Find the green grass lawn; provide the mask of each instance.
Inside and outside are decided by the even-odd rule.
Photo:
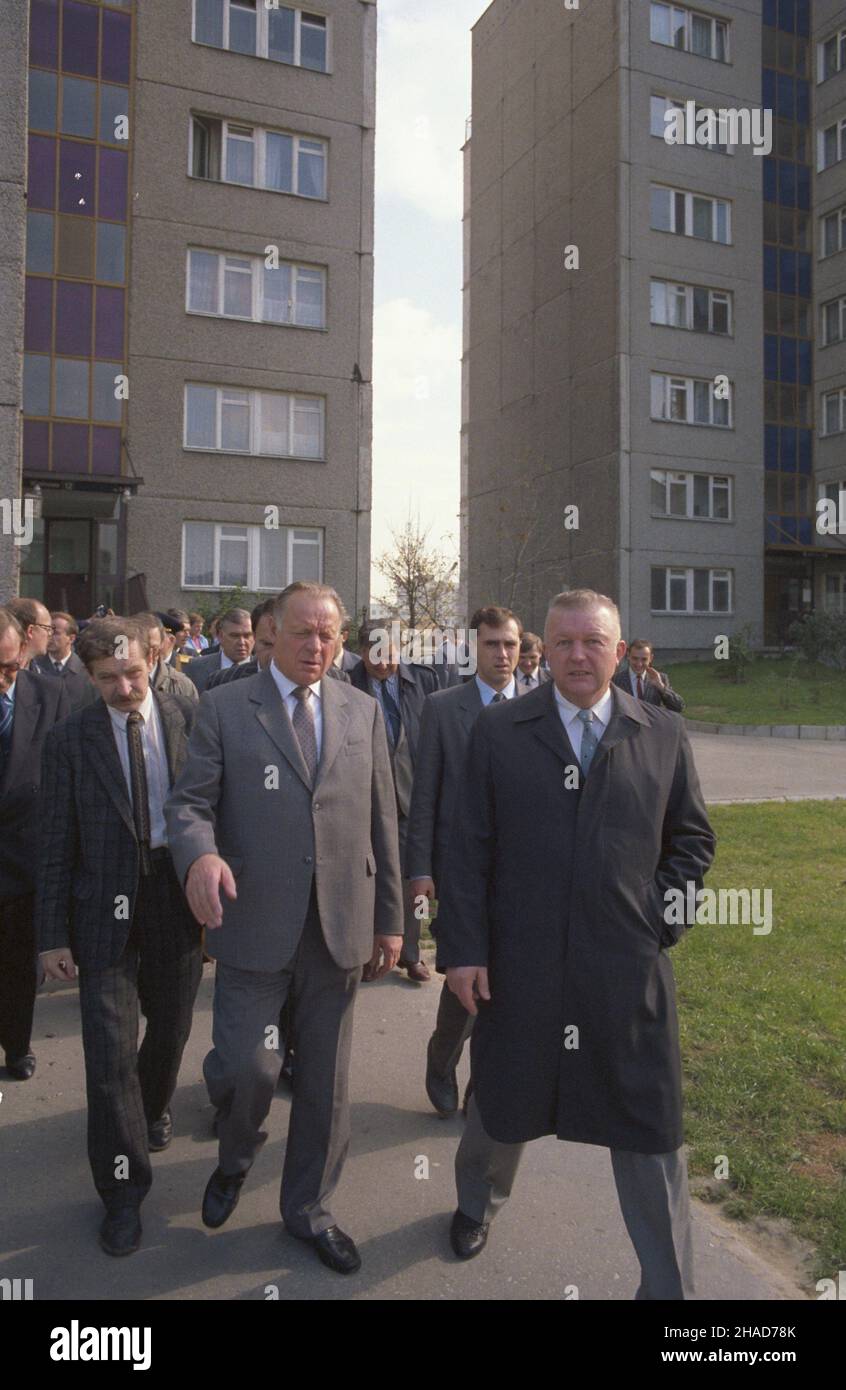
[[[721,723],[758,724],[846,724],[846,672],[819,665],[785,659],[758,660],[748,669],[745,683],[737,685],[730,681],[724,663],[716,661],[684,662],[667,668],[671,683],[686,701],[685,715],[691,719]]]
[[[724,1191],[725,1212],[737,1217],[757,1213],[789,1218],[798,1232],[817,1246],[820,1258],[814,1277],[834,1277],[846,1264],[846,858],[846,804],[826,802],[712,807],[710,813],[719,842],[715,865],[705,880],[708,887],[772,888],[774,926],[770,935],[754,935],[751,926],[694,926],[673,954],[677,977],[685,1082],[685,1113],[692,1174],[713,1177],[717,1155],[728,1156],[729,1180],[712,1185],[718,1197]]]

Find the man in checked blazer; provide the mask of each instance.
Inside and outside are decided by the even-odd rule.
[[[78,651],[102,699],[70,715],[52,731],[45,746],[42,814],[43,826],[35,920],[45,977],[65,981],[78,974],[88,1101],[88,1150],[95,1184],[107,1210],[99,1242],[108,1255],[126,1255],[137,1249],[141,1235],[140,1206],[152,1182],[149,1152],[166,1148],[173,1134],[170,1107],[202,970],[200,932],[187,907],[169,855],[163,807],[170,785],[184,764],[195,707],[183,697],[153,691],[149,684],[147,627],[131,619],[112,617],[91,622],[80,639]],[[146,1019],[145,1038],[138,1050],[138,1004]]]
[[[337,1225],[329,1207],[349,1146],[348,1071],[355,994],[365,962],[380,976],[394,967],[402,944],[403,904],[398,854],[396,801],[384,723],[374,699],[326,675],[335,655],[342,615],[341,600],[331,587],[299,582],[285,589],[276,602],[274,655],[266,670],[208,691],[200,701],[185,767],[167,804],[169,843],[192,910],[206,927],[205,950],[217,960],[212,1044],[203,1069],[210,1097],[218,1112],[219,1161],[203,1197],[203,1222],[214,1229],[223,1225],[238,1203],[241,1186],[266,1136],[261,1130],[281,1071],[279,1012],[289,996],[293,1002],[292,1041],[297,1060],[279,1208],[289,1233],[311,1244],[323,1263],[340,1273],[353,1273],[361,1264],[354,1242]]]

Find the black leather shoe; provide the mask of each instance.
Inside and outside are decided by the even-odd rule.
[[[29,1053],[19,1058],[6,1060],[6,1068],[10,1076],[16,1080],[25,1081],[31,1078],[36,1068],[36,1058],[33,1054]]]
[[[427,1095],[434,1108],[441,1117],[448,1117],[458,1111],[459,1097],[457,1081],[454,1073],[449,1077],[444,1077],[435,1070],[431,1060],[432,1040],[431,1039],[427,1050],[427,1065],[425,1083]]]
[[[322,1263],[332,1270],[341,1274],[352,1274],[361,1268],[361,1259],[353,1240],[337,1226],[332,1226],[317,1236],[307,1240],[315,1250]]]
[[[484,1249],[489,1234],[489,1224],[479,1223],[472,1220],[457,1209],[452,1220],[450,1231],[450,1240],[453,1251],[460,1259],[467,1260],[474,1258]]]
[[[202,1208],[202,1221],[208,1228],[216,1229],[224,1225],[238,1204],[241,1188],[247,1173],[230,1176],[224,1175],[219,1168],[214,1172],[207,1185],[204,1196]]]
[[[104,1252],[112,1256],[122,1256],[132,1254],[139,1248],[142,1231],[139,1208],[132,1206],[122,1206],[107,1212],[99,1233],[99,1243]]]
[[[148,1128],[148,1148],[150,1152],[158,1152],[164,1150],[170,1145],[173,1135],[173,1125],[171,1112],[167,1109],[163,1115]]]

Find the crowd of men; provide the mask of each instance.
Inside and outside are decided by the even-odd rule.
[[[216,961],[212,1045],[203,1065],[219,1152],[202,1200],[202,1221],[216,1229],[229,1219],[266,1133],[262,1127],[282,1072],[293,1090],[279,1207],[286,1228],[339,1274],[360,1268],[357,1246],[335,1221],[331,1203],[350,1143],[348,1071],[356,990],[397,967],[421,986],[432,979],[420,949],[421,922],[431,922],[444,982],[425,1064],[425,1091],[440,1116],[459,1110],[457,1066],[471,1033],[471,1078],[461,1106],[467,1120],[456,1158],[457,1202],[449,1237],[459,1259],[477,1256],[511,1188],[525,1142],[545,1134],[609,1147],[622,1213],[642,1267],[638,1298],[687,1298],[693,1289],[677,1024],[670,950],[685,929],[664,922],[664,892],[702,881],[715,849],[675,691],[654,666],[648,641],[623,642],[614,601],[587,589],[553,597],[542,636],[525,631],[513,611],[487,604],[470,621],[477,669],[408,662],[379,621],[359,626],[356,655],[347,648],[352,626],[337,592],[322,584],[296,583],[252,610],[229,609],[206,639],[201,616],[176,610],[77,620],[24,597],[0,607],[0,1040],[9,1077],[25,1082],[37,1068],[30,1037],[38,982],[78,980],[88,1107],[88,1151],[94,1182],[105,1208],[98,1241],[108,1255],[130,1255],[141,1242],[140,1208],[152,1182],[151,1156],[173,1138],[172,1102],[205,957]],[[139,1049],[139,1009],[147,1026]]]

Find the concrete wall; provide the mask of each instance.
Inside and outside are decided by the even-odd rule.
[[[331,73],[321,74],[191,43],[189,8],[158,0],[143,7],[137,17],[136,128],[130,304],[130,453],[145,484],[129,510],[128,566],[147,573],[150,604],[191,603],[190,593],[180,591],[181,524],[184,519],[261,523],[266,505],[279,506],[280,524],[325,527],[325,577],[358,610],[368,601],[369,586],[373,244],[373,172],[375,105],[376,10],[374,5],[328,0],[320,9],[332,17]],[[182,449],[184,385],[186,381],[319,394],[326,397],[326,462],[311,462],[196,453]],[[259,254],[271,243],[279,247],[279,257],[328,266],[328,330],[319,331],[192,316],[185,311],[186,247]],[[187,174],[191,111],[321,137],[329,141],[328,202],[195,180]],[[352,380],[357,363],[364,385]]]
[[[24,320],[27,124],[28,5],[16,4],[0,8],[0,326],[0,498],[11,501],[21,497],[20,447],[21,435],[23,326]],[[17,594],[20,548],[0,526],[0,603]]]

